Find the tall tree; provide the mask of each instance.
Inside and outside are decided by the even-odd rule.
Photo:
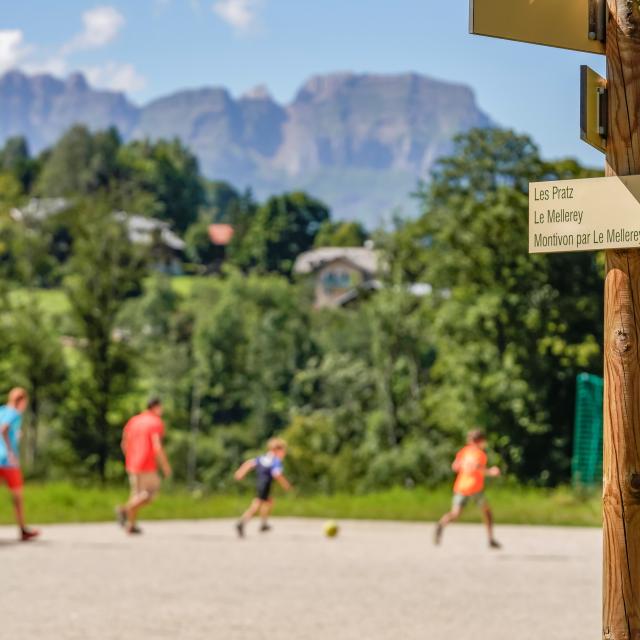
[[[107,191],[111,183],[118,175],[117,156],[121,143],[118,132],[113,128],[106,131],[93,134],[84,126],[78,125],[68,131],[45,157],[37,186],[37,193],[44,197],[54,197],[87,196],[99,191]]]
[[[131,211],[160,218],[169,222],[178,230],[183,232],[197,219],[199,209],[205,202],[205,193],[197,159],[190,151],[177,140],[156,142],[142,141],[133,142],[123,147],[119,154],[119,167],[124,177],[118,186],[120,206]]]
[[[591,174],[572,162],[544,163],[530,139],[502,129],[475,130],[457,139],[454,155],[441,161],[427,190],[423,193],[424,215],[405,232],[404,240],[413,248],[396,252],[412,259],[404,270],[433,285],[435,306],[433,321],[438,355],[432,373],[432,390],[429,396],[429,420],[453,434],[477,424],[487,427],[511,469],[522,477],[548,481],[566,477],[570,452],[575,374],[583,368],[600,371],[600,351],[597,338],[601,331],[602,311],[600,300],[601,274],[594,254],[528,255],[528,181],[587,176]]]
[[[25,432],[25,460],[27,468],[31,470],[35,467],[43,467],[45,461],[39,459],[42,427],[50,423],[56,412],[56,405],[63,400],[68,374],[60,337],[53,326],[52,321],[33,294],[28,294],[21,303],[12,307],[4,316],[4,327],[10,348],[6,355],[11,363],[11,379],[7,381],[9,386],[22,385],[28,390],[30,398],[29,412]]]
[[[231,208],[242,196],[235,188],[225,181],[209,181],[205,180],[203,184],[204,192],[204,204],[202,212],[205,219],[213,223],[233,223],[233,216],[229,214]]]
[[[330,219],[329,210],[323,203],[301,192],[295,192],[271,198],[258,208],[239,249],[235,256],[236,262],[245,268],[254,268],[262,272],[278,272],[288,276],[291,275],[296,256],[313,247],[314,241],[323,223]]]
[[[22,191],[29,192],[36,174],[36,163],[31,157],[26,139],[22,136],[16,136],[7,139],[4,146],[0,152],[0,171],[10,173],[20,183]]]
[[[129,389],[133,367],[133,358],[127,341],[116,335],[117,319],[125,301],[141,291],[144,261],[137,248],[133,246],[123,225],[115,221],[104,204],[89,204],[74,233],[75,239],[72,257],[69,261],[65,289],[71,305],[71,310],[84,360],[82,366],[87,374],[79,381],[78,390],[68,417],[67,436],[79,457],[92,460],[101,478],[105,478],[107,463],[116,441],[111,420],[116,403]]]
[[[315,247],[358,247],[363,246],[368,238],[368,233],[361,223],[353,221],[349,222],[337,222],[325,221],[321,226],[319,231],[315,238],[314,243]]]

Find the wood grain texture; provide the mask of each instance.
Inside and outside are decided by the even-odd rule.
[[[608,251],[606,257],[604,363],[605,376],[603,509],[604,525],[603,619],[603,637],[607,640],[640,640],[640,250]],[[638,0],[607,0],[611,16],[607,29],[607,55],[609,102],[609,136],[607,144],[607,175],[640,175],[640,10]]]

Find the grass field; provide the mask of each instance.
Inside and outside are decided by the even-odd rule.
[[[17,305],[29,303],[33,298],[48,315],[55,317],[59,317],[69,314],[71,309],[70,304],[65,292],[62,288],[50,289],[41,289],[43,288],[31,289],[17,288],[10,291],[9,298],[12,303]],[[211,282],[211,278],[204,276],[175,276],[170,278],[171,286],[176,293],[186,298],[192,295],[194,289],[203,283]]]
[[[447,508],[450,501],[450,488],[444,487],[436,490],[417,489],[413,490],[398,489],[364,495],[302,496],[278,496],[275,515],[305,517],[410,521],[435,521]],[[600,496],[581,496],[566,488],[547,490],[504,486],[491,488],[488,494],[498,523],[512,524],[583,526],[601,526]],[[98,522],[110,520],[113,516],[113,507],[127,497],[127,486],[87,487],[76,487],[66,482],[46,485],[30,484],[25,488],[29,521],[40,523]],[[236,517],[247,504],[251,496],[225,495],[205,495],[199,492],[191,493],[183,488],[167,486],[156,502],[144,512],[144,519],[193,519]],[[13,519],[8,495],[0,493],[0,524],[10,524]],[[480,518],[477,508],[469,508],[462,520],[468,522],[478,522]]]

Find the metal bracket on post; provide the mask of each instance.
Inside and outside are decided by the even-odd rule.
[[[607,83],[606,79],[598,74],[587,66],[583,65],[580,72],[581,100],[580,121],[581,139],[600,151],[606,154],[606,141],[608,134],[608,102]]]
[[[589,0],[589,17],[588,34],[589,40],[602,42],[603,44],[606,40],[607,16],[607,5],[606,0]]]
[[[601,86],[597,88],[597,122],[598,132],[603,139],[606,140],[608,136],[608,93],[606,87]]]

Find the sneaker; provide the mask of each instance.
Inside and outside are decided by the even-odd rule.
[[[243,538],[245,537],[244,528],[244,524],[242,521],[238,521],[235,526],[239,538]]]
[[[116,507],[115,510],[116,521],[120,527],[125,527],[127,520],[127,515],[126,510],[122,507]]]
[[[143,530],[136,525],[131,525],[126,528],[127,533],[130,535],[139,535],[143,533]]]
[[[21,532],[21,541],[25,542],[33,540],[41,534],[39,530],[24,528]]]
[[[436,526],[434,533],[434,543],[436,546],[440,545],[442,537],[443,529],[443,527],[439,522]]]
[[[265,533],[263,532],[268,532],[272,530],[272,527],[267,523],[262,523],[260,527],[259,531]]]
[[[489,542],[489,547],[492,549],[498,550],[502,548],[502,546],[499,542],[494,539],[491,539]]]

